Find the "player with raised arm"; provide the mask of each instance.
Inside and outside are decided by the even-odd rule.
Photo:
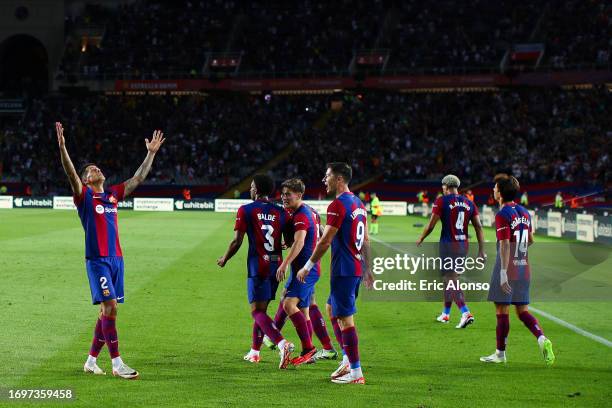
[[[334,194],[335,198],[327,208],[327,221],[323,234],[310,258],[295,277],[303,283],[331,245],[331,286],[327,309],[332,321],[338,328],[334,327],[337,339],[344,351],[343,360],[331,376],[332,382],[342,384],[366,384],[361,368],[358,345],[358,339],[353,316],[356,312],[355,304],[362,279],[367,288],[372,288],[373,276],[369,267],[369,241],[367,227],[367,212],[361,200],[350,191],[348,185],[352,177],[352,169],[347,163],[328,163],[324,181],[328,194]]]
[[[105,177],[100,169],[94,164],[87,164],[78,175],[65,146],[64,130],[61,123],[56,122],[56,130],[62,165],[71,185],[74,200],[85,234],[85,248],[86,266],[93,304],[100,304],[100,313],[96,323],[93,339],[88,358],[84,366],[84,372],[99,375],[106,374],[97,364],[97,358],[105,343],[108,347],[112,361],[112,374],[127,379],[138,379],[139,373],[126,365],[122,360],[119,353],[118,335],[116,330],[117,304],[124,302],[124,264],[119,238],[117,218],[117,203],[133,192],[139,184],[144,181],[151,168],[155,156],[165,140],[161,131],[157,130],[153,133],[152,141],[145,139],[147,156],[132,178],[122,183],[104,188]]]
[[[247,282],[248,300],[251,306],[252,316],[254,320],[252,344],[251,350],[244,356],[244,360],[255,363],[260,361],[259,353],[263,339],[263,334],[267,335],[279,348],[280,359],[279,368],[284,370],[290,361],[294,346],[291,342],[285,340],[273,321],[267,314],[267,308],[270,301],[274,299],[278,286],[276,273],[282,261],[282,234],[286,231],[289,215],[283,208],[269,201],[268,197],[274,192],[274,183],[271,177],[267,175],[255,175],[251,183],[250,194],[253,202],[240,207],[237,214],[234,230],[235,236],[229,245],[225,254],[216,261],[221,268],[240,250],[245,233],[248,237],[249,247],[247,261]]]
[[[500,175],[495,178],[494,197],[501,207],[495,218],[495,223],[497,239],[497,257],[491,280],[488,300],[495,303],[497,322],[496,332],[497,346],[494,354],[480,358],[481,361],[489,363],[506,363],[506,342],[509,331],[509,308],[511,304],[515,305],[517,316],[536,338],[541,352],[547,365],[553,365],[555,358],[551,341],[545,337],[537,319],[528,312],[530,277],[530,269],[528,257],[528,247],[533,244],[533,233],[530,214],[526,209],[514,202],[520,188],[519,182],[514,176]]]
[[[478,257],[485,258],[484,247],[484,234],[477,206],[464,196],[458,194],[458,188],[460,184],[459,178],[454,175],[447,175],[442,180],[442,187],[443,195],[437,198],[433,205],[431,218],[416,243],[419,247],[428,235],[433,231],[438,221],[442,222],[442,227],[439,244],[439,254],[442,259],[442,265],[446,264],[445,259],[449,257],[453,259],[463,258],[467,255],[469,242],[468,237],[468,226],[471,221],[475,230],[478,243]],[[441,314],[436,320],[442,323],[448,323],[450,319],[450,313],[453,300],[462,313],[461,318],[455,328],[464,328],[473,323],[474,319],[465,302],[463,292],[458,286],[459,273],[453,268],[447,270],[443,267],[441,271],[445,280],[444,301],[444,308]],[[448,285],[451,281],[454,285]]]
[[[317,359],[332,359],[337,357],[337,353],[333,348],[322,317],[316,304],[312,305],[315,285],[318,281],[320,276],[320,261],[315,265],[304,283],[296,279],[296,274],[306,263],[313,253],[319,238],[320,218],[318,213],[302,201],[302,197],[305,191],[305,184],[299,179],[289,179],[282,183],[282,198],[284,207],[292,213],[291,223],[294,236],[292,245],[287,255],[277,270],[277,278],[279,282],[284,280],[289,264],[292,268],[285,286],[286,292],[280,303],[275,322],[279,330],[284,320],[288,316],[293,323],[302,343],[302,353],[291,362],[295,365],[311,362]],[[312,343],[312,335],[314,331],[324,347],[318,352]],[[314,324],[311,319],[309,311],[311,306],[316,310]]]

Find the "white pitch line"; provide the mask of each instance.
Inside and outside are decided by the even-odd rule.
[[[546,312],[530,306],[529,309],[542,316],[576,333],[608,347],[612,348],[612,341],[587,331],[578,327],[551,314]],[[374,237],[369,238],[387,247],[407,254],[413,256],[414,255],[384,241]]]
[[[569,329],[574,332],[590,339],[606,346],[612,348],[612,342],[600,336],[594,334],[578,327],[555,316],[543,311],[536,308],[530,306],[529,310],[533,311],[538,314],[564,327]]]

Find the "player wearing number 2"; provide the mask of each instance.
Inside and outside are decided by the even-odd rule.
[[[417,241],[418,247],[434,229],[439,219],[442,224],[439,246],[439,253],[444,265],[447,258],[463,258],[467,255],[468,247],[468,226],[471,220],[475,230],[479,248],[478,256],[484,259],[484,235],[477,208],[472,201],[459,194],[457,190],[461,182],[457,176],[449,174],[442,179],[442,187],[443,195],[437,198],[432,208],[432,214],[428,224],[424,229],[421,236]],[[450,312],[453,300],[462,313],[461,318],[455,328],[464,328],[473,323],[474,318],[465,303],[463,291],[456,284],[451,287],[449,283],[453,282],[458,283],[459,273],[452,268],[447,269],[443,268],[442,272],[445,281],[444,300],[444,310],[436,320],[442,323],[448,323],[450,319]]]
[[[369,241],[367,231],[367,212],[362,202],[347,188],[352,176],[352,168],[347,163],[329,163],[324,180],[327,192],[337,196],[328,207],[326,225],[323,234],[310,258],[296,276],[299,281],[304,282],[313,269],[331,245],[331,276],[330,295],[327,307],[338,342],[343,350],[344,357],[338,368],[331,376],[333,382],[341,384],[365,384],[361,368],[358,347],[358,339],[353,317],[356,312],[355,302],[358,295],[359,287],[363,278],[366,287],[371,288],[373,277],[369,268]]]
[[[145,139],[147,156],[132,178],[120,184],[104,188],[105,177],[99,168],[93,164],[85,165],[79,177],[66,149],[62,123],[56,122],[56,130],[62,165],[68,177],[73,193],[73,197],[85,234],[85,249],[86,265],[93,303],[100,304],[100,313],[95,328],[94,336],[87,361],[84,366],[84,371],[98,375],[105,375],[104,371],[97,365],[97,357],[105,343],[108,347],[112,360],[112,374],[127,379],[136,379],[140,374],[123,363],[118,351],[118,337],[116,327],[117,303],[124,303],[123,281],[124,269],[122,253],[119,241],[117,218],[117,202],[122,200],[133,191],[146,177],[151,168],[155,155],[165,140],[161,131],[156,130],[151,141]]]
[[[518,180],[513,176],[501,175],[495,178],[494,196],[500,205],[500,209],[495,218],[495,223],[497,238],[497,255],[496,264],[492,274],[488,299],[496,304],[497,326],[496,330],[497,344],[496,352],[489,356],[481,357],[481,361],[489,363],[506,363],[506,341],[509,331],[509,304],[515,305],[518,317],[537,339],[539,347],[547,365],[553,364],[555,358],[550,340],[546,338],[536,318],[529,313],[528,308],[529,300],[530,272],[528,257],[528,248],[533,242],[532,226],[529,212],[523,207],[513,202],[520,189]]]
[[[248,297],[254,321],[252,344],[251,350],[244,356],[244,360],[255,363],[260,361],[259,353],[263,339],[264,333],[278,346],[280,357],[279,369],[285,369],[290,361],[291,355],[295,345],[285,340],[273,321],[267,314],[267,308],[270,301],[274,299],[279,284],[276,278],[276,272],[282,262],[282,237],[289,225],[289,214],[281,207],[270,202],[268,198],[274,191],[274,183],[270,176],[262,175],[255,175],[251,184],[250,195],[253,202],[239,207],[235,223],[235,237],[230,243],[226,253],[216,262],[220,267],[224,267],[228,260],[234,256],[241,246],[246,233],[248,237],[249,245],[247,261],[247,267],[248,277],[247,281]]]

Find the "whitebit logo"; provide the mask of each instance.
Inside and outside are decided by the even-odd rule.
[[[184,205],[184,201],[182,200],[177,200],[176,199],[175,204],[176,209],[181,210],[183,209]]]
[[[98,204],[99,205],[96,205],[95,209],[96,213],[101,214],[105,213],[104,212],[104,207],[102,205]]]
[[[23,199],[21,198],[15,198],[14,203],[15,201],[15,206],[18,207],[22,207],[23,205]]]

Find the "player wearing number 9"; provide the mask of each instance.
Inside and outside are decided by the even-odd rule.
[[[218,266],[224,267],[229,259],[233,257],[241,247],[245,233],[248,237],[249,246],[247,261],[247,284],[248,300],[251,306],[252,316],[254,320],[253,333],[253,341],[251,350],[243,359],[252,362],[259,362],[259,350],[265,333],[278,347],[281,355],[279,368],[284,369],[290,360],[290,355],[293,350],[293,344],[286,342],[272,320],[267,314],[267,308],[270,301],[274,299],[279,284],[276,278],[276,272],[282,261],[282,235],[286,233],[286,241],[290,238],[288,234],[289,220],[289,215],[284,208],[269,201],[268,197],[274,192],[274,183],[270,176],[261,174],[255,175],[251,184],[250,193],[253,202],[240,207],[237,213],[235,224],[235,237],[230,243],[225,254],[217,260]]]
[[[297,279],[303,282],[314,266],[331,246],[331,289],[327,307],[338,342],[343,349],[344,357],[338,368],[331,376],[333,382],[344,384],[365,384],[360,364],[357,334],[353,317],[356,312],[355,303],[362,278],[367,287],[371,287],[373,279],[369,266],[369,241],[367,231],[367,213],[362,201],[350,191],[348,185],[352,176],[352,169],[347,163],[329,163],[323,180],[328,194],[334,194],[335,198],[327,209],[327,222],[323,234],[312,255],[305,265],[296,275]]]

